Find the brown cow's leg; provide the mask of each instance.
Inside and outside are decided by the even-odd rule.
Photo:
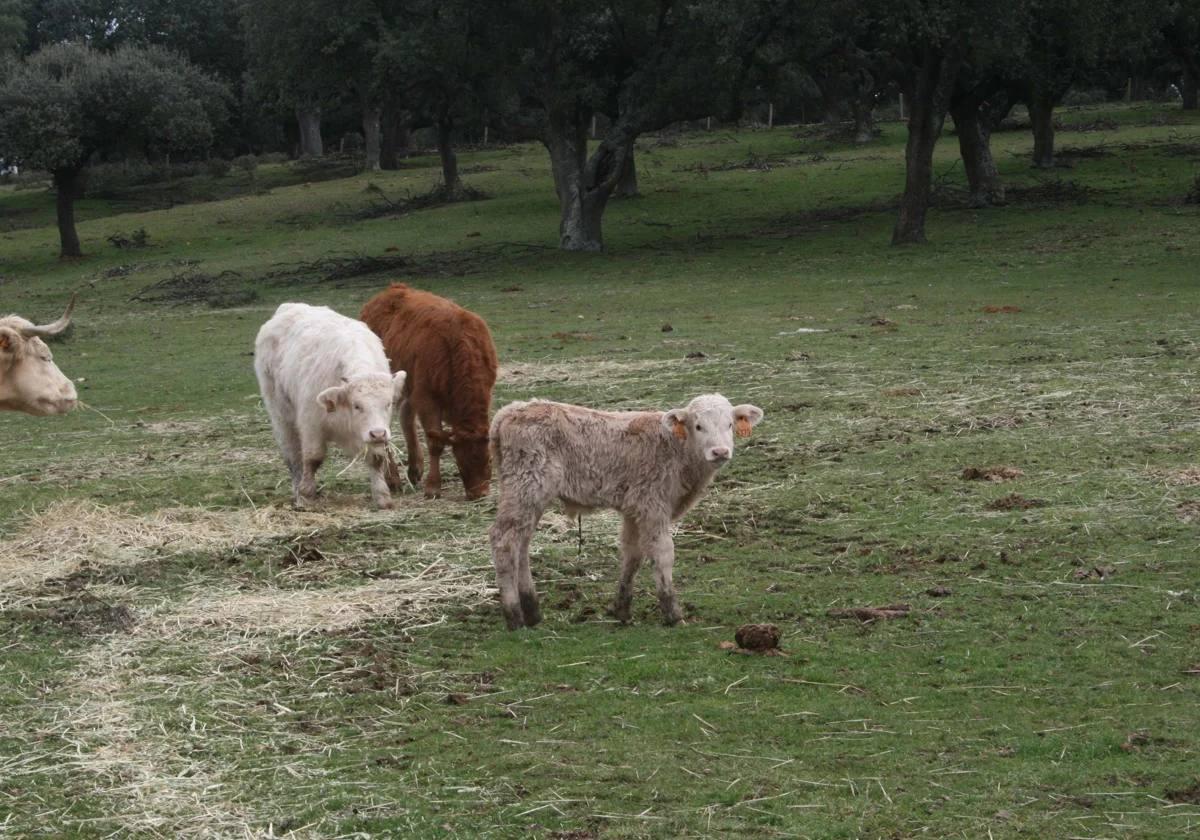
[[[663,621],[666,625],[674,625],[682,622],[683,614],[678,604],[673,584],[674,547],[668,524],[651,528],[644,522],[640,528],[642,537],[640,541],[644,554],[653,559],[655,580]]]
[[[423,486],[426,498],[439,498],[441,491],[440,460],[445,447],[445,438],[442,429],[442,418],[440,409],[431,405],[420,405],[418,409],[419,418],[425,433],[429,457],[429,468]]]
[[[407,475],[414,489],[420,481],[423,470],[423,458],[417,433],[415,416],[412,406],[411,397],[406,399],[401,403],[399,411],[402,431],[405,439],[408,459]]]
[[[631,606],[634,579],[643,559],[639,542],[639,531],[636,521],[632,517],[626,516],[623,521],[621,536],[621,551],[622,563],[618,588],[613,613],[616,618],[623,623],[629,623],[631,616]]]

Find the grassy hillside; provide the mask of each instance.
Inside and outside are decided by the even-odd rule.
[[[160,210],[160,193],[93,202],[81,214],[85,261],[60,263],[46,194],[0,191],[0,250],[0,309],[48,320],[81,288],[74,332],[54,353],[91,408],[60,419],[0,416],[0,822],[13,836],[590,837],[1182,837],[1200,822],[1197,521],[1200,517],[1196,206],[1183,203],[1200,161],[1200,121],[1166,108],[1066,109],[1059,170],[1030,170],[1028,132],[997,133],[993,146],[1012,199],[1006,208],[968,210],[953,136],[940,143],[929,246],[897,250],[887,245],[903,174],[903,128],[891,123],[877,143],[859,148],[794,128],[644,139],[638,149],[642,196],[610,204],[600,257],[556,251],[557,208],[543,148],[522,145],[463,154],[465,179],[487,199],[381,216],[379,206],[423,195],[438,177],[433,158],[394,172],[301,182],[287,165],[177,186],[186,203]],[[767,417],[677,531],[676,578],[688,625],[663,629],[645,570],[629,628],[605,616],[615,588],[617,519],[608,513],[575,522],[549,512],[532,547],[547,622],[533,631],[505,632],[494,595],[486,535],[496,498],[466,505],[449,459],[446,499],[399,498],[396,512],[371,512],[364,471],[336,457],[322,470],[325,508],[296,513],[252,376],[252,336],[281,300],[306,300],[350,314],[391,279],[450,296],[489,320],[503,363],[496,404],[537,395],[604,407],[674,407],[707,390],[763,406]],[[719,647],[746,621],[778,623],[786,657],[742,656]],[[867,622],[830,615],[840,609],[905,604],[903,616]],[[117,251],[106,236],[146,230],[150,247]]]

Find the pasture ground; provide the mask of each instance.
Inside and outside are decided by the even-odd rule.
[[[940,143],[929,246],[897,250],[887,245],[902,174],[903,128],[888,124],[880,141],[860,149],[792,128],[644,139],[638,150],[642,197],[611,204],[602,257],[558,253],[556,208],[544,150],[528,145],[464,153],[465,179],[488,199],[363,220],[366,208],[424,193],[437,177],[433,158],[413,159],[403,171],[295,183],[265,167],[256,183],[180,186],[180,195],[231,197],[157,210],[160,197],[86,203],[80,230],[89,259],[60,264],[45,193],[0,191],[0,308],[47,320],[81,287],[76,327],[55,355],[94,409],[55,419],[0,417],[0,834],[19,836],[810,837],[1179,838],[1200,827],[1199,377],[1197,206],[1183,203],[1200,161],[1200,122],[1167,107],[1064,110],[1060,170],[1031,171],[1028,132],[997,133],[993,144],[1012,198],[1006,208],[966,210],[953,136]],[[677,532],[677,577],[688,625],[663,629],[644,569],[632,627],[615,626],[604,614],[616,586],[616,519],[606,514],[575,522],[549,513],[533,545],[546,622],[531,633],[502,630],[485,539],[496,497],[468,506],[451,472],[443,500],[404,495],[394,513],[370,512],[365,475],[335,458],[323,471],[325,508],[294,513],[250,368],[253,333],[283,299],[327,303],[348,314],[392,278],[448,295],[488,318],[504,365],[496,402],[539,395],[606,407],[670,407],[712,389],[765,408],[766,419]],[[740,623],[777,622],[786,657],[743,656],[721,649]],[[906,615],[867,623],[830,616],[830,610],[906,603]],[[149,248],[117,251],[104,238],[145,228]]]

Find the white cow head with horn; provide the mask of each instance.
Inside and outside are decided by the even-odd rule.
[[[56,335],[67,329],[75,302],[74,294],[62,317],[51,324],[37,325],[15,314],[0,318],[0,410],[12,410],[40,416],[67,413],[77,405],[77,396],[75,386],[54,363],[51,351],[42,338]]]

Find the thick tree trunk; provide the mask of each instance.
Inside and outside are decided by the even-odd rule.
[[[320,157],[324,155],[324,150],[321,132],[321,112],[319,107],[296,107],[296,116],[299,129],[300,145],[300,156],[305,157]]]
[[[620,178],[614,191],[614,197],[621,198],[637,197],[639,195],[638,180],[634,155],[634,149],[631,142],[625,153],[625,161]]]
[[[1181,84],[1182,110],[1195,110],[1200,109],[1200,95],[1198,95],[1198,81],[1200,81],[1200,68],[1184,63]]]
[[[452,140],[453,121],[448,118],[443,118],[438,121],[437,132],[437,143],[441,163],[443,179],[443,188],[447,193],[454,194],[462,192],[462,185],[458,171],[458,163]]]
[[[852,103],[852,113],[854,124],[854,143],[859,144],[865,144],[871,142],[875,135],[875,124],[872,106],[855,98]]]
[[[987,115],[974,101],[965,103],[952,111],[969,188],[969,203],[971,207],[979,208],[1004,203],[1004,189],[990,147],[991,126]]]
[[[53,181],[56,188],[56,213],[61,245],[60,258],[79,257],[83,256],[76,226],[74,211],[74,201],[82,194],[84,181],[81,169],[60,169],[53,172]]]
[[[408,155],[409,129],[405,113],[398,109],[393,110],[389,109],[384,111],[381,121],[382,125],[381,149],[380,160],[382,168],[386,170],[394,170],[399,168],[399,159]]]
[[[960,45],[952,44],[944,50],[925,48],[921,64],[916,68],[907,90],[909,102],[908,137],[906,147],[906,180],[898,219],[893,232],[892,245],[925,243],[925,221],[932,191],[933,151],[941,131],[962,58]]]
[[[586,165],[587,135],[587,120],[552,119],[545,140],[550,155],[555,187],[560,203],[560,248],[569,251],[597,252],[603,250],[601,221],[606,195],[600,199],[590,196],[584,182]]]
[[[1033,156],[1033,165],[1038,168],[1053,168],[1055,164],[1054,153],[1054,143],[1055,139],[1053,119],[1054,99],[1045,93],[1035,91],[1028,105],[1034,141]]]
[[[381,110],[376,106],[369,106],[364,109],[363,118],[364,151],[365,157],[364,165],[367,171],[377,171],[381,169]]]

